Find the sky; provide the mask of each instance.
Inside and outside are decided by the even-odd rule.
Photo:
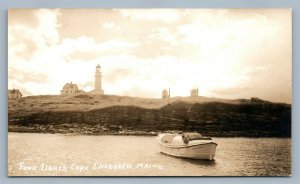
[[[71,82],[76,83],[80,89],[87,91],[93,90],[95,70],[96,65],[100,63],[102,75],[102,88],[106,94],[153,98],[160,98],[162,90],[171,88],[171,97],[180,96],[189,96],[191,89],[198,88],[200,96],[214,97],[232,99],[257,97],[266,100],[277,102],[291,103],[292,78],[292,50],[291,9],[286,9],[10,9],[8,15],[8,89],[19,88],[24,96],[54,94],[59,94],[64,84]]]

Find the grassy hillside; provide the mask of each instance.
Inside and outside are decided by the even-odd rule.
[[[86,111],[108,107],[113,106],[136,106],[149,109],[157,109],[162,107],[170,103],[181,101],[189,103],[198,103],[213,102],[220,101],[228,103],[240,103],[240,100],[229,100],[213,98],[201,97],[175,97],[168,100],[145,98],[129,97],[125,96],[105,95],[98,95],[81,94],[74,96],[47,95],[39,96],[30,96],[17,100],[9,100],[8,105],[8,111],[14,114],[17,113],[20,115],[25,115],[38,112],[59,111]]]
[[[236,136],[259,137],[289,137],[291,133],[291,104],[273,103],[254,98],[247,100],[243,99],[235,100],[230,100],[202,97],[176,97],[169,100],[127,97],[104,95],[89,95],[85,94],[74,96],[37,96],[27,97],[13,101],[9,101],[9,130],[20,132],[47,132],[99,134],[107,132],[127,132],[134,131],[157,132],[170,130],[179,131],[198,131],[210,136]]]

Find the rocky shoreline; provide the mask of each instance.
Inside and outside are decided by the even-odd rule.
[[[136,136],[155,136],[161,133],[172,133],[185,132],[180,130],[151,131],[139,130],[129,130],[120,126],[105,126],[107,125],[101,126],[98,125],[94,126],[86,126],[62,124],[63,125],[41,125],[35,124],[30,126],[14,125],[8,125],[8,132],[25,133],[32,133],[55,134],[79,135],[113,135]],[[228,132],[224,132],[221,134],[217,132],[204,132],[204,134],[200,132],[203,136],[210,137],[240,137],[256,138],[261,137],[279,137],[277,136],[273,136],[267,133],[262,136],[261,133],[253,133],[249,134],[248,132],[236,131],[232,131]],[[283,138],[289,138],[288,136]]]
[[[130,130],[124,129],[120,126],[109,126],[111,127],[103,126],[99,126],[99,125],[91,127],[87,126],[84,127],[80,126],[74,126],[65,124],[61,125],[41,125],[35,124],[30,126],[14,125],[9,125],[8,130],[8,132],[27,133],[43,133],[58,134],[62,134],[83,135],[132,135],[151,136],[155,136],[162,132],[150,132],[139,130]]]

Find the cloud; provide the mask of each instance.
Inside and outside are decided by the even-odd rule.
[[[94,50],[96,51],[77,51],[69,54],[69,56],[66,60],[67,62],[69,61],[71,62],[73,60],[78,60],[87,61],[94,60],[100,57],[101,57],[101,53],[102,52]]]
[[[8,78],[10,78],[14,79],[23,84],[29,81],[37,83],[43,83],[48,81],[48,76],[42,73],[33,73],[29,71],[24,71],[16,69],[10,69],[9,67],[8,74]]]
[[[114,83],[118,81],[118,80],[122,80],[122,78],[130,77],[131,73],[132,75],[133,70],[129,68],[123,68],[116,66],[117,67],[112,69],[108,72],[106,72],[105,77],[105,81],[108,83]]]
[[[135,42],[131,42],[119,39],[113,39],[109,41],[99,43],[91,37],[80,37],[76,39],[69,39],[71,38],[63,39],[61,44],[57,46],[57,52],[61,52],[62,54],[63,55],[68,56],[69,59],[74,60],[78,60],[87,61],[91,60],[96,59],[102,56],[114,54],[127,53],[133,52],[135,48],[139,46],[139,43]]]
[[[9,44],[10,45],[14,44],[18,45],[18,49],[16,50],[15,51],[15,55],[26,60],[30,60],[34,53],[38,48],[37,43],[34,41],[32,39],[29,34],[23,34],[23,32],[21,31],[9,30],[11,31],[10,33],[14,35],[14,39],[10,39]]]
[[[122,33],[124,27],[127,23],[123,18],[123,16],[117,11],[110,9],[60,9],[58,17],[58,31],[61,39],[69,38],[74,39],[84,36],[87,37],[91,37],[97,41],[97,42],[108,41],[117,37],[119,37]],[[122,31],[118,31],[118,29],[107,29],[107,25],[112,26],[113,23],[116,27],[115,28],[119,27]]]
[[[162,21],[166,23],[173,23],[177,21],[181,18],[180,11],[181,10],[175,9],[167,9],[167,11],[163,9],[148,9],[147,11],[135,9],[121,9],[123,10],[118,10],[123,16],[128,17],[133,21]]]
[[[237,94],[239,95],[234,98],[247,98],[252,97],[248,95],[251,94],[251,90],[253,90],[249,87],[241,86],[234,86],[236,87],[227,88],[223,88],[213,89],[212,92],[214,95],[222,97],[226,97],[225,98],[229,96],[230,97],[232,97],[232,94]]]
[[[111,29],[109,30],[114,29],[120,29],[119,25],[118,27],[114,22],[108,22],[103,24],[102,23],[102,27],[106,29]]]
[[[9,9],[8,14],[9,24],[10,26],[19,25],[21,24],[22,25],[30,27],[36,27],[38,26],[40,21],[38,18],[38,9]]]
[[[200,95],[230,98],[242,98],[255,96],[266,100],[291,102],[291,22],[290,11],[281,9],[276,10],[262,9],[229,9],[225,10],[215,9],[150,9],[145,10],[77,9],[42,9],[34,10],[12,11],[9,21],[9,88],[19,87],[33,94],[57,94],[65,83],[72,81],[85,90],[93,90],[95,66],[99,63],[102,67],[103,87],[107,94],[128,95],[132,96],[160,98],[162,89],[171,87],[172,96],[187,96],[192,88],[199,88]],[[27,21],[16,14],[24,15],[26,11],[30,12],[30,19]]]
[[[47,63],[43,62],[45,59],[40,59],[42,53],[50,47],[48,46],[58,42],[57,21],[56,17],[59,10],[50,10],[44,9],[34,10],[30,9],[26,10],[20,9],[14,9],[9,11],[8,38],[8,45],[9,49],[8,54],[8,73],[9,75],[8,88],[19,88],[24,90],[27,95],[39,93],[42,83],[47,84],[51,78],[48,71]],[[29,14],[29,18],[26,22],[22,17],[26,12]]]
[[[152,16],[143,16],[143,12],[135,14],[135,10],[125,9],[127,10],[111,10],[107,9],[98,11],[88,9],[72,10],[66,9],[60,10],[60,15],[58,18],[58,22],[61,26],[58,28],[61,38],[77,39],[81,37],[93,38],[98,43],[110,42],[112,40],[121,40],[130,43],[139,43],[138,47],[124,50],[123,52],[132,53],[140,57],[146,58],[155,57],[163,55],[175,54],[180,57],[186,55],[186,50],[193,49],[191,46],[184,45],[179,46],[177,30],[177,23],[180,19],[181,15],[181,11],[168,9],[168,11],[162,10],[149,10],[155,13],[165,14],[165,16],[158,16],[154,14],[155,18],[149,19],[147,18]],[[131,20],[131,15],[139,17],[136,22]],[[175,18],[171,18],[174,21],[160,21],[160,19],[169,19],[171,17],[177,17]],[[115,48],[113,54],[120,51]],[[177,52],[180,46],[182,51]],[[87,19],[93,19],[93,21],[87,21]],[[175,16],[168,16],[174,14]]]

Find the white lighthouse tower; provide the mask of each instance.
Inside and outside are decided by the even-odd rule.
[[[102,86],[101,79],[102,75],[101,77],[101,70],[100,72],[101,68],[99,64],[96,66],[95,79],[95,87],[93,91],[91,91],[95,94],[104,94],[104,90],[102,90]]]

